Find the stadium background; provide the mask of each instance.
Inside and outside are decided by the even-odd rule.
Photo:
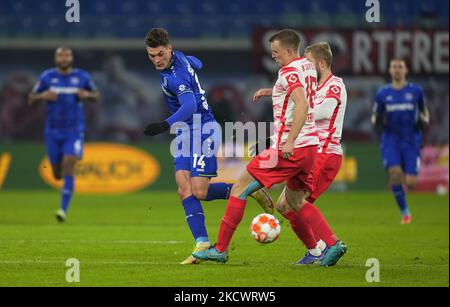
[[[411,72],[409,80],[424,86],[431,114],[431,125],[426,131],[419,190],[448,190],[449,70],[448,0],[381,1],[381,19],[379,23],[368,23],[365,18],[367,8],[364,1],[345,0],[337,1],[256,1],[161,1],[128,0],[94,1],[80,0],[81,23],[67,23],[65,1],[0,0],[0,188],[5,190],[48,189],[52,183],[44,159],[45,149],[42,143],[44,107],[31,108],[26,105],[26,98],[41,71],[53,65],[53,53],[56,46],[67,45],[75,50],[75,66],[90,71],[101,92],[101,102],[96,105],[89,105],[86,110],[87,122],[86,140],[88,144],[109,143],[129,145],[134,148],[112,157],[93,149],[84,163],[79,165],[77,174],[88,188],[95,183],[98,190],[86,192],[121,192],[120,187],[129,185],[128,192],[140,189],[166,190],[175,189],[172,161],[168,150],[169,134],[151,139],[143,137],[141,132],[146,124],[163,119],[168,115],[160,85],[159,76],[148,60],[143,41],[148,30],[153,27],[166,27],[171,35],[175,48],[198,57],[205,63],[199,79],[207,92],[208,101],[219,121],[271,121],[271,103],[251,104],[251,96],[257,88],[271,86],[275,74],[264,39],[269,32],[287,26],[300,31],[306,43],[322,40],[329,40],[335,53],[334,73],[344,78],[349,94],[343,136],[347,159],[334,190],[384,190],[386,185],[376,138],[370,123],[373,99],[377,88],[388,80],[386,60],[393,56],[402,56],[407,60]],[[246,162],[238,159],[221,160],[222,179],[231,181]],[[136,148],[146,150],[154,159],[142,157]]]

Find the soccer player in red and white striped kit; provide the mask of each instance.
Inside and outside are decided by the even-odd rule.
[[[333,75],[331,70],[332,60],[332,52],[328,43],[322,42],[308,46],[305,50],[305,57],[316,66],[318,78],[318,85],[314,98],[314,108],[316,128],[319,134],[319,142],[318,153],[312,171],[309,175],[308,182],[308,190],[304,200],[300,202],[298,214],[301,225],[292,225],[299,228],[298,234],[308,249],[306,255],[296,264],[311,264],[319,260],[322,266],[334,266],[347,250],[347,246],[336,237],[319,209],[313,204],[316,199],[327,190],[338,174],[341,165],[343,152],[340,141],[341,141],[347,98],[346,88],[342,79]],[[294,213],[282,212],[283,215]]]
[[[332,52],[328,43],[322,42],[308,46],[305,50],[305,58],[315,65],[318,79],[318,84],[314,96],[314,108],[315,122],[319,137],[318,154],[308,178],[307,184],[308,188],[303,201],[297,193],[296,198],[286,197],[286,187],[283,192],[277,205],[277,210],[290,221],[291,227],[308,249],[306,255],[296,263],[302,265],[312,264],[318,261],[324,266],[334,266],[347,250],[346,245],[336,237],[320,210],[313,204],[316,199],[327,190],[337,175],[341,165],[343,152],[340,142],[342,134],[344,116],[346,107],[347,95],[345,86],[342,79],[333,75],[331,70],[332,58]],[[254,96],[254,101],[264,96],[270,96],[274,91],[270,88],[257,90]],[[292,209],[291,203],[299,204],[296,210]],[[291,188],[288,181],[287,189],[293,188],[291,179]],[[264,147],[260,143],[258,147]]]

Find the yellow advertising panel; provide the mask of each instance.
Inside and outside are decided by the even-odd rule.
[[[104,143],[85,144],[83,160],[78,163],[75,170],[75,191],[78,193],[95,194],[93,193],[105,194],[109,194],[133,192],[144,188],[151,184],[158,178],[160,171],[160,167],[158,161],[145,151],[127,145]],[[62,188],[62,181],[54,180],[51,167],[49,160],[45,157],[39,165],[39,173],[45,182],[55,188]]]
[[[0,155],[0,189],[1,189],[6,178],[11,162],[11,154],[7,153],[5,153]]]

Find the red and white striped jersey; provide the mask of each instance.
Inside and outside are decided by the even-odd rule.
[[[280,69],[278,75],[278,79],[274,85],[272,95],[274,119],[274,126],[273,147],[281,150],[288,137],[292,124],[294,115],[295,103],[290,97],[293,90],[299,87],[303,87],[306,94],[306,98],[309,103],[308,115],[304,125],[294,143],[294,148],[299,148],[319,144],[318,133],[316,129],[314,117],[314,104],[313,100],[317,84],[317,74],[314,65],[305,58],[301,57],[294,60]]]
[[[314,100],[316,125],[319,135],[320,142],[319,149],[319,153],[331,153],[341,155],[343,154],[342,148],[340,142],[342,135],[343,125],[347,99],[347,94],[345,86],[342,79],[335,76],[331,75],[326,81],[317,88]]]

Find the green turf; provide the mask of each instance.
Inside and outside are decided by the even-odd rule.
[[[413,224],[406,226],[400,225],[400,217],[391,195],[387,193],[352,193],[324,195],[317,203],[324,213],[337,233],[349,245],[349,251],[335,267],[325,268],[319,266],[301,267],[291,266],[306,250],[299,244],[286,222],[282,222],[282,233],[277,242],[261,246],[250,237],[249,228],[250,220],[261,211],[251,199],[244,220],[234,238],[228,264],[205,263],[197,266],[182,266],[178,264],[190,253],[193,243],[187,227],[181,205],[175,193],[142,193],[118,196],[76,196],[71,208],[68,222],[63,225],[56,224],[53,214],[59,203],[59,192],[24,192],[2,191],[0,195],[0,286],[74,286],[118,286],[122,285],[155,286],[449,286],[449,227],[448,196],[425,195],[413,194],[408,197],[413,215]],[[225,209],[226,201],[214,201],[204,205],[211,239],[216,239],[220,219]],[[65,279],[66,269],[65,263],[68,258],[80,259],[81,271],[81,282],[77,284],[68,284]],[[367,269],[365,265],[367,258],[378,258],[381,264],[380,283],[367,283],[365,278]]]

